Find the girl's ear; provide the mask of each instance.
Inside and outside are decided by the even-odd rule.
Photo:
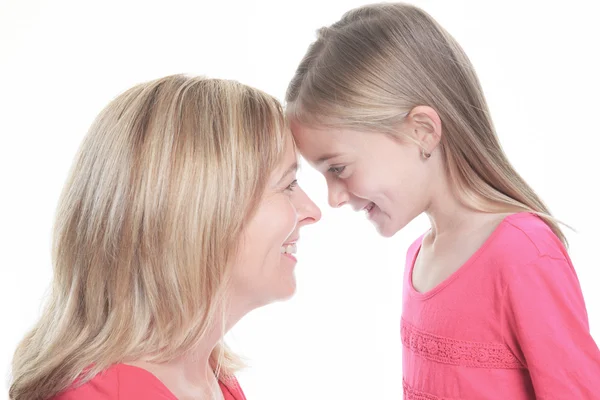
[[[432,108],[428,106],[416,106],[408,114],[405,122],[409,130],[408,132],[416,141],[420,146],[422,150],[429,154],[437,147],[440,142],[442,133],[442,125],[441,120],[437,112]]]

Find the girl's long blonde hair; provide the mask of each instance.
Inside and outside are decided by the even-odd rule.
[[[476,210],[488,212],[508,212],[529,211],[541,216],[565,245],[567,241],[558,224],[542,201],[510,164],[499,143],[482,89],[470,61],[458,43],[429,15],[417,7],[399,3],[369,5],[349,11],[336,24],[318,30],[318,39],[310,46],[288,88],[286,96],[286,111],[290,117],[308,126],[332,127],[394,133],[414,106],[427,105],[436,110],[442,121],[441,150],[454,193],[467,206]]]
[[[149,361],[162,362],[178,357],[201,341],[206,333],[221,324],[227,307],[225,294],[230,275],[230,267],[245,221],[255,210],[270,174],[280,161],[288,136],[281,106],[273,97],[237,82],[175,75],[138,85],[117,97],[99,115],[82,143],[59,203],[53,240],[54,279],[50,299],[40,319],[19,345],[14,356],[10,398],[14,400],[46,399],[64,390],[76,380],[84,382],[112,364],[144,358]],[[221,379],[233,373],[238,360],[221,342],[211,355],[211,364]]]

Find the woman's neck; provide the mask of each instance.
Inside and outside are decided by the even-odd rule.
[[[166,362],[159,363],[142,359],[127,364],[142,368],[152,373],[179,399],[222,399],[222,394],[211,361],[211,356],[218,343],[222,341],[223,335],[244,315],[250,310],[239,307],[230,307],[227,316],[224,327],[220,325],[215,327],[204,335],[203,339],[192,349],[178,357]],[[234,301],[232,305],[235,306],[238,302]]]
[[[187,352],[179,357],[166,362],[157,362],[142,360],[126,363],[144,369],[156,376],[178,399],[205,399],[220,399],[220,392],[218,381],[210,364],[210,357],[213,350],[216,346],[221,336],[220,334],[215,333],[201,342],[196,348]]]

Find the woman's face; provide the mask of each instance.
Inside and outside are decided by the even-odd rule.
[[[256,212],[248,223],[242,235],[242,240],[234,268],[233,288],[235,298],[254,308],[279,300],[288,298],[294,294],[296,286],[294,271],[296,263],[295,253],[301,227],[318,221],[321,216],[320,210],[297,184],[296,180],[297,162],[297,155],[291,139],[286,147],[282,163],[270,176],[266,189]]]

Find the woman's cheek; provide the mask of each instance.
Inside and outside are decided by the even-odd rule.
[[[288,225],[290,228],[290,233],[294,230],[297,223],[298,215],[298,209],[302,206],[298,203],[298,199],[292,195],[287,204],[286,220]]]

